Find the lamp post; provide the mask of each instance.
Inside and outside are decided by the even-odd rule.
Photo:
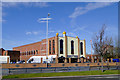
[[[41,23],[44,22],[46,22],[46,56],[48,60],[48,21],[53,18],[49,18],[50,14],[51,13],[48,13],[47,18],[41,18],[37,20]]]

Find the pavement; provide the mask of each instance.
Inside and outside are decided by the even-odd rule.
[[[116,74],[117,75],[96,75],[82,76],[63,76],[49,77],[42,77],[28,78],[14,79],[1,79],[4,80],[120,80],[120,75]]]

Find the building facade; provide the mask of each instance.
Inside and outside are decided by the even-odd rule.
[[[4,51],[6,51],[2,48],[0,48],[0,56],[2,56]]]
[[[2,48],[0,50],[0,56],[10,56],[10,60],[11,62],[15,62],[20,61],[20,51],[12,50],[6,50]]]
[[[80,40],[80,38],[76,37],[72,37],[66,36],[66,32],[63,32],[63,36],[59,36],[59,35],[57,32],[55,37],[48,38],[48,44],[47,46],[46,41],[47,39],[43,39],[42,41],[34,43],[21,46],[17,47],[14,47],[13,50],[21,51],[20,52],[20,60],[27,60],[32,56],[43,56],[56,55],[55,61],[57,62],[55,63],[69,63],[80,62],[80,58],[82,57],[86,57],[86,41],[84,40]],[[45,48],[48,47],[47,49]]]

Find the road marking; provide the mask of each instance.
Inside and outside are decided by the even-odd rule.
[[[107,77],[103,76],[104,77],[88,77],[91,78],[118,78],[118,76],[113,76],[109,77],[111,76]]]

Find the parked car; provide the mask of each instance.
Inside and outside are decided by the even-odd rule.
[[[34,56],[30,57],[27,61],[27,63],[41,63],[41,59],[42,61],[42,63],[53,63],[55,59],[53,58],[56,58],[56,55],[48,55],[50,56],[45,57],[47,56]]]
[[[10,64],[10,56],[0,56],[0,63],[5,63],[9,62]]]
[[[113,62],[120,62],[120,60],[118,59],[113,59]]]
[[[18,61],[17,63],[25,63],[25,60],[20,60],[22,61]]]

